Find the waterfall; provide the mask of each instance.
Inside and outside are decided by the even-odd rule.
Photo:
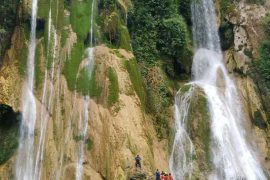
[[[33,148],[34,143],[36,115],[36,104],[34,94],[34,70],[35,72],[34,65],[35,58],[36,42],[36,28],[37,6],[37,0],[32,0],[31,26],[31,30],[28,50],[26,82],[23,88],[22,99],[22,120],[20,130],[19,146],[18,153],[16,161],[16,179],[21,180],[30,180],[34,178],[34,158],[33,160],[34,146]]]
[[[79,115],[78,134],[79,139],[77,152],[77,156],[76,175],[76,180],[81,180],[82,173],[83,169],[84,157],[84,152],[86,140],[87,131],[89,116],[89,110],[90,96],[89,94],[87,95],[82,97],[82,106],[80,109]],[[94,61],[93,33],[94,19],[94,12],[95,0],[92,0],[91,12],[90,23],[90,47],[86,49],[87,58],[87,62],[86,66],[88,73],[88,80],[90,81],[93,69]]]
[[[207,179],[215,179],[238,180],[242,179],[253,180],[257,179],[266,180],[262,167],[256,157],[256,154],[246,140],[246,135],[243,127],[244,119],[235,84],[230,78],[223,63],[223,58],[215,18],[215,12],[212,0],[200,0],[192,3],[193,38],[194,42],[194,48],[195,54],[193,59],[192,72],[195,85],[199,86],[204,92],[207,98],[211,125],[211,152],[213,171],[209,174]],[[183,179],[183,174],[186,170],[186,162],[171,163],[171,169],[176,180]],[[187,141],[185,136],[180,141],[177,132],[171,158],[175,158],[175,150],[180,154],[183,150],[183,145],[179,145],[175,147],[177,141],[183,144]],[[176,116],[176,126],[180,116],[182,120],[186,112],[179,108],[175,110]],[[175,127],[177,131],[185,126]],[[179,161],[183,161],[183,157],[179,157]],[[176,106],[180,101],[176,99]],[[180,102],[185,104],[186,102],[182,100]],[[176,159],[170,161],[178,161]]]
[[[175,139],[173,145],[169,164],[173,177],[175,177],[175,180],[180,180],[187,179],[185,178],[191,179],[193,167],[192,159],[195,155],[195,151],[191,140],[188,135],[188,134],[185,129],[185,126],[188,114],[191,97],[192,97],[193,87],[191,87],[186,93],[182,93],[180,88],[175,98],[175,103],[174,108],[175,112],[174,116],[175,120],[175,129],[176,127]]]
[[[54,29],[52,25],[51,10],[51,1],[50,3],[50,7],[48,19],[48,32],[47,47],[45,67],[45,75],[43,87],[41,103],[43,107],[41,108],[40,117],[39,117],[41,122],[40,127],[40,134],[38,143],[37,147],[37,151],[35,161],[35,179],[40,179],[41,175],[44,152],[44,144],[45,144],[47,124],[50,117],[51,112],[51,108],[53,105],[52,101],[54,88],[54,82],[53,84],[55,72],[55,58],[56,54],[57,38],[56,30]],[[50,56],[51,53],[52,55],[52,64],[51,73],[47,72],[49,71],[48,67],[48,63]],[[53,38],[52,53],[51,50],[51,35],[53,32]],[[47,99],[48,89],[48,81],[49,83],[49,95]]]

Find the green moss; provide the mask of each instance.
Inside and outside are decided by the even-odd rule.
[[[12,108],[6,105],[0,104],[0,152],[0,165],[6,162],[14,153],[18,146],[19,130],[19,118],[20,118],[19,114],[13,111]]]
[[[19,61],[19,64],[18,69],[21,76],[26,76],[27,72],[27,63],[28,53],[28,49],[27,42],[26,44],[29,35],[27,34],[30,32],[28,32],[25,24],[20,26],[20,37],[21,37],[20,41],[22,41],[22,48],[20,49],[20,53],[18,57]]]
[[[93,146],[93,141],[92,140],[88,138],[86,141],[87,146],[87,150],[90,151],[92,150]]]
[[[99,87],[96,81],[96,70],[95,72],[96,67],[94,67],[94,69],[91,75],[89,74],[89,70],[85,68],[82,70],[81,71],[77,81],[77,91],[84,95],[90,95],[90,97],[95,97],[99,98],[99,97],[101,93],[101,87]]]
[[[253,58],[252,51],[246,48],[245,48],[243,52],[244,52],[245,55],[251,59]]]
[[[131,50],[130,39],[128,30],[126,26],[120,25],[119,30],[119,48],[121,48],[125,49],[129,51]]]
[[[42,61],[41,63],[42,56],[43,54],[42,53],[43,45],[42,47],[43,42],[42,44],[43,41],[41,42],[37,45],[35,57],[35,85],[36,89],[40,89],[44,80],[44,70],[42,68],[42,63],[41,65]]]
[[[72,49],[71,52],[70,58],[65,62],[63,72],[65,77],[67,81],[68,88],[71,90],[75,90],[76,84],[77,75],[80,63],[82,60],[84,52],[84,47],[83,43],[79,43],[79,42],[75,44]]]
[[[142,80],[140,71],[139,70],[136,60],[137,59],[132,59],[124,61],[125,65],[126,68],[129,74],[130,79],[132,83],[132,85],[138,96],[141,102],[142,107],[144,110],[145,106],[145,91],[144,89]]]
[[[196,87],[195,87],[193,91],[193,92],[190,104],[189,109],[187,120],[187,128],[191,138],[194,144],[200,169],[204,171],[210,169],[211,167],[210,146],[211,137],[210,132],[210,117],[208,111],[208,103],[202,91]]]
[[[92,13],[91,10],[92,0],[81,0],[83,1],[76,0],[75,2],[75,0],[71,2],[71,12],[70,19],[72,27],[72,29],[76,32],[79,39],[83,40],[86,38],[87,34],[89,31],[91,23],[90,21],[91,13]]]
[[[254,112],[253,117],[254,115],[253,122],[255,125],[256,126],[260,128],[261,129],[266,129],[267,128],[267,124],[263,119],[261,112],[258,110]]]
[[[235,9],[236,8],[235,5],[232,0],[221,0],[220,3],[221,21],[222,19],[222,21],[224,20],[226,15],[228,15],[228,14],[233,12]]]
[[[108,70],[107,75],[109,79],[108,95],[108,99],[107,99],[109,107],[110,106],[111,106],[118,101],[119,97],[119,88],[118,79],[117,75],[115,71],[111,66]]]

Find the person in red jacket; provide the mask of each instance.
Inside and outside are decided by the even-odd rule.
[[[160,177],[161,180],[164,180],[164,175],[165,175],[163,170]]]
[[[169,177],[167,173],[165,171],[164,180],[169,180]]]
[[[169,180],[173,180],[173,178],[170,172],[169,174]]]

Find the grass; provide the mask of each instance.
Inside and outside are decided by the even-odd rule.
[[[72,49],[71,52],[70,58],[65,62],[63,72],[67,82],[68,88],[71,90],[75,90],[76,84],[76,78],[79,67],[80,64],[83,57],[84,51],[84,47],[83,43],[79,43],[79,42],[75,44]]]
[[[119,88],[118,79],[117,75],[115,71],[111,66],[108,70],[107,75],[107,76],[109,79],[109,85],[108,89],[109,93],[108,92],[108,97],[107,101],[109,106],[111,106],[118,101],[119,97]]]
[[[124,61],[125,65],[126,68],[129,74],[130,79],[132,83],[133,88],[137,94],[141,102],[143,109],[145,109],[145,91],[144,89],[142,80],[140,71],[139,70],[136,60],[137,59],[132,59]]]

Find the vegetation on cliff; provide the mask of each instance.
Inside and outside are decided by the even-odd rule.
[[[4,104],[0,104],[0,152],[0,165],[6,162],[13,154],[18,146],[19,127],[19,123],[20,115],[19,113],[13,111],[13,109],[9,106]]]
[[[6,49],[10,46],[11,38],[14,29],[16,25],[17,15],[17,10],[19,2],[19,0],[2,0],[0,6],[0,49],[0,63],[2,63],[2,58]]]

